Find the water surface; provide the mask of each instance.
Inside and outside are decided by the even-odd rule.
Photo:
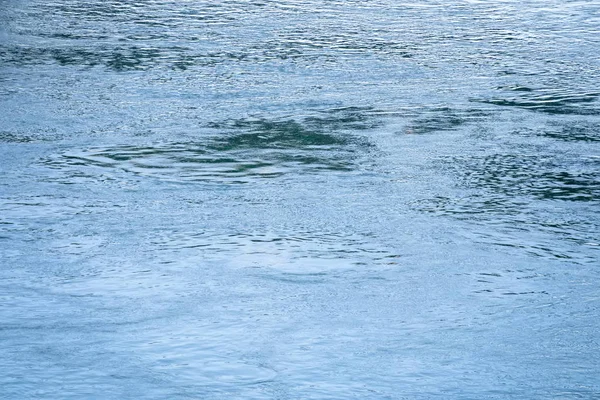
[[[71,1],[0,0],[0,399],[339,399],[343,398],[404,399],[592,399],[600,396],[599,268],[600,258],[600,5],[593,1],[466,1],[405,3],[392,1]]]

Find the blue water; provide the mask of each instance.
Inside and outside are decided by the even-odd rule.
[[[596,399],[600,397],[600,5],[599,1],[377,1],[101,0],[83,1],[0,0],[0,399]]]

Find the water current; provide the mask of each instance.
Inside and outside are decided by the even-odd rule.
[[[464,0],[403,2],[388,0],[171,1],[167,0],[0,0],[0,399],[598,399],[600,391],[600,2],[591,0]]]

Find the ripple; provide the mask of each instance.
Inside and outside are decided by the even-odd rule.
[[[588,244],[594,241],[598,229],[596,204],[600,194],[600,183],[597,178],[600,173],[600,164],[597,159],[570,152],[545,154],[541,150],[539,154],[503,153],[454,157],[441,163],[455,179],[455,187],[440,195],[418,199],[411,202],[411,208],[420,212],[463,221],[467,226],[462,234],[470,241],[503,248],[510,252],[523,252],[533,257],[558,260],[566,260],[574,264],[593,264],[597,262],[596,250]]]
[[[484,120],[484,118],[490,116],[488,111],[477,109],[458,109],[447,107],[429,107],[419,112],[420,115],[412,120],[405,129],[404,133],[417,134],[422,134],[446,131],[454,131],[459,129],[470,123]]]
[[[581,142],[600,142],[600,123],[592,121],[574,121],[567,124],[563,123],[558,123],[544,129],[536,131],[538,135],[566,141]]]
[[[24,134],[19,134],[10,132],[6,132],[0,131],[0,144],[1,142],[10,143],[28,143],[34,141],[35,139],[28,135]]]
[[[370,145],[366,140],[332,132],[328,128],[356,122],[353,118],[325,120],[312,118],[303,123],[290,120],[279,121],[259,120],[240,120],[211,124],[212,128],[219,129],[221,133],[205,139],[186,142],[163,142],[144,145],[122,145],[90,148],[68,151],[44,161],[45,166],[61,171],[69,176],[89,177],[120,172],[172,181],[215,181],[235,183],[246,183],[258,178],[275,178],[290,173],[316,173],[320,171],[350,171],[356,168],[356,160]]]
[[[553,277],[539,273],[536,269],[529,268],[514,270],[510,269],[498,271],[488,271],[472,274],[474,288],[473,293],[499,298],[503,296],[518,296],[549,295],[545,290],[531,290],[536,287],[533,282],[548,281]]]
[[[509,107],[515,107],[552,114],[598,115],[600,112],[595,104],[600,92],[592,91],[579,91],[564,89],[533,89],[522,86],[511,86],[500,89],[518,94],[511,97],[501,97],[478,100],[483,103]]]
[[[94,48],[73,46],[67,47],[48,47],[40,48],[29,46],[13,46],[0,49],[0,57],[5,63],[23,66],[50,63],[56,63],[62,66],[69,66],[92,67],[100,65],[117,72],[132,71],[143,71],[161,65],[176,69],[186,69],[192,65],[213,65],[220,57],[225,61],[229,58],[217,53],[195,54],[190,55],[186,48],[176,47],[148,47],[115,45],[117,46],[98,46]]]
[[[276,378],[277,374],[274,370],[264,367],[234,360],[229,360],[225,359],[221,360],[216,359],[208,360],[204,358],[198,359],[190,355],[180,360],[176,360],[166,357],[157,362],[156,371],[171,375],[175,375],[180,379],[195,383],[193,385],[209,387],[213,390],[234,386],[243,385],[251,385],[260,384],[272,381]]]
[[[591,160],[572,159],[568,161],[562,160],[557,160],[556,156],[544,156],[524,154],[495,154],[481,157],[456,158],[455,162],[462,168],[462,182],[469,187],[474,187],[502,194],[510,198],[516,196],[529,196],[540,199],[570,201],[592,201],[597,199],[600,194],[600,183],[597,178],[600,171],[600,164]]]
[[[309,231],[291,227],[287,232],[242,232],[225,234],[211,231],[204,232],[180,230],[174,232],[170,230],[154,232],[148,239],[149,246],[154,249],[193,257],[202,252],[204,258],[224,262],[231,268],[236,269],[256,268],[266,271],[281,271],[287,279],[298,278],[298,282],[312,281],[317,273],[317,280],[322,278],[321,273],[373,266],[380,268],[392,268],[397,267],[402,256],[382,247],[366,236],[356,233]]]

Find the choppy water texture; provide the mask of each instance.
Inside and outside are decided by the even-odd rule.
[[[596,1],[334,1],[0,0],[0,399],[596,399],[600,397],[600,3]]]

